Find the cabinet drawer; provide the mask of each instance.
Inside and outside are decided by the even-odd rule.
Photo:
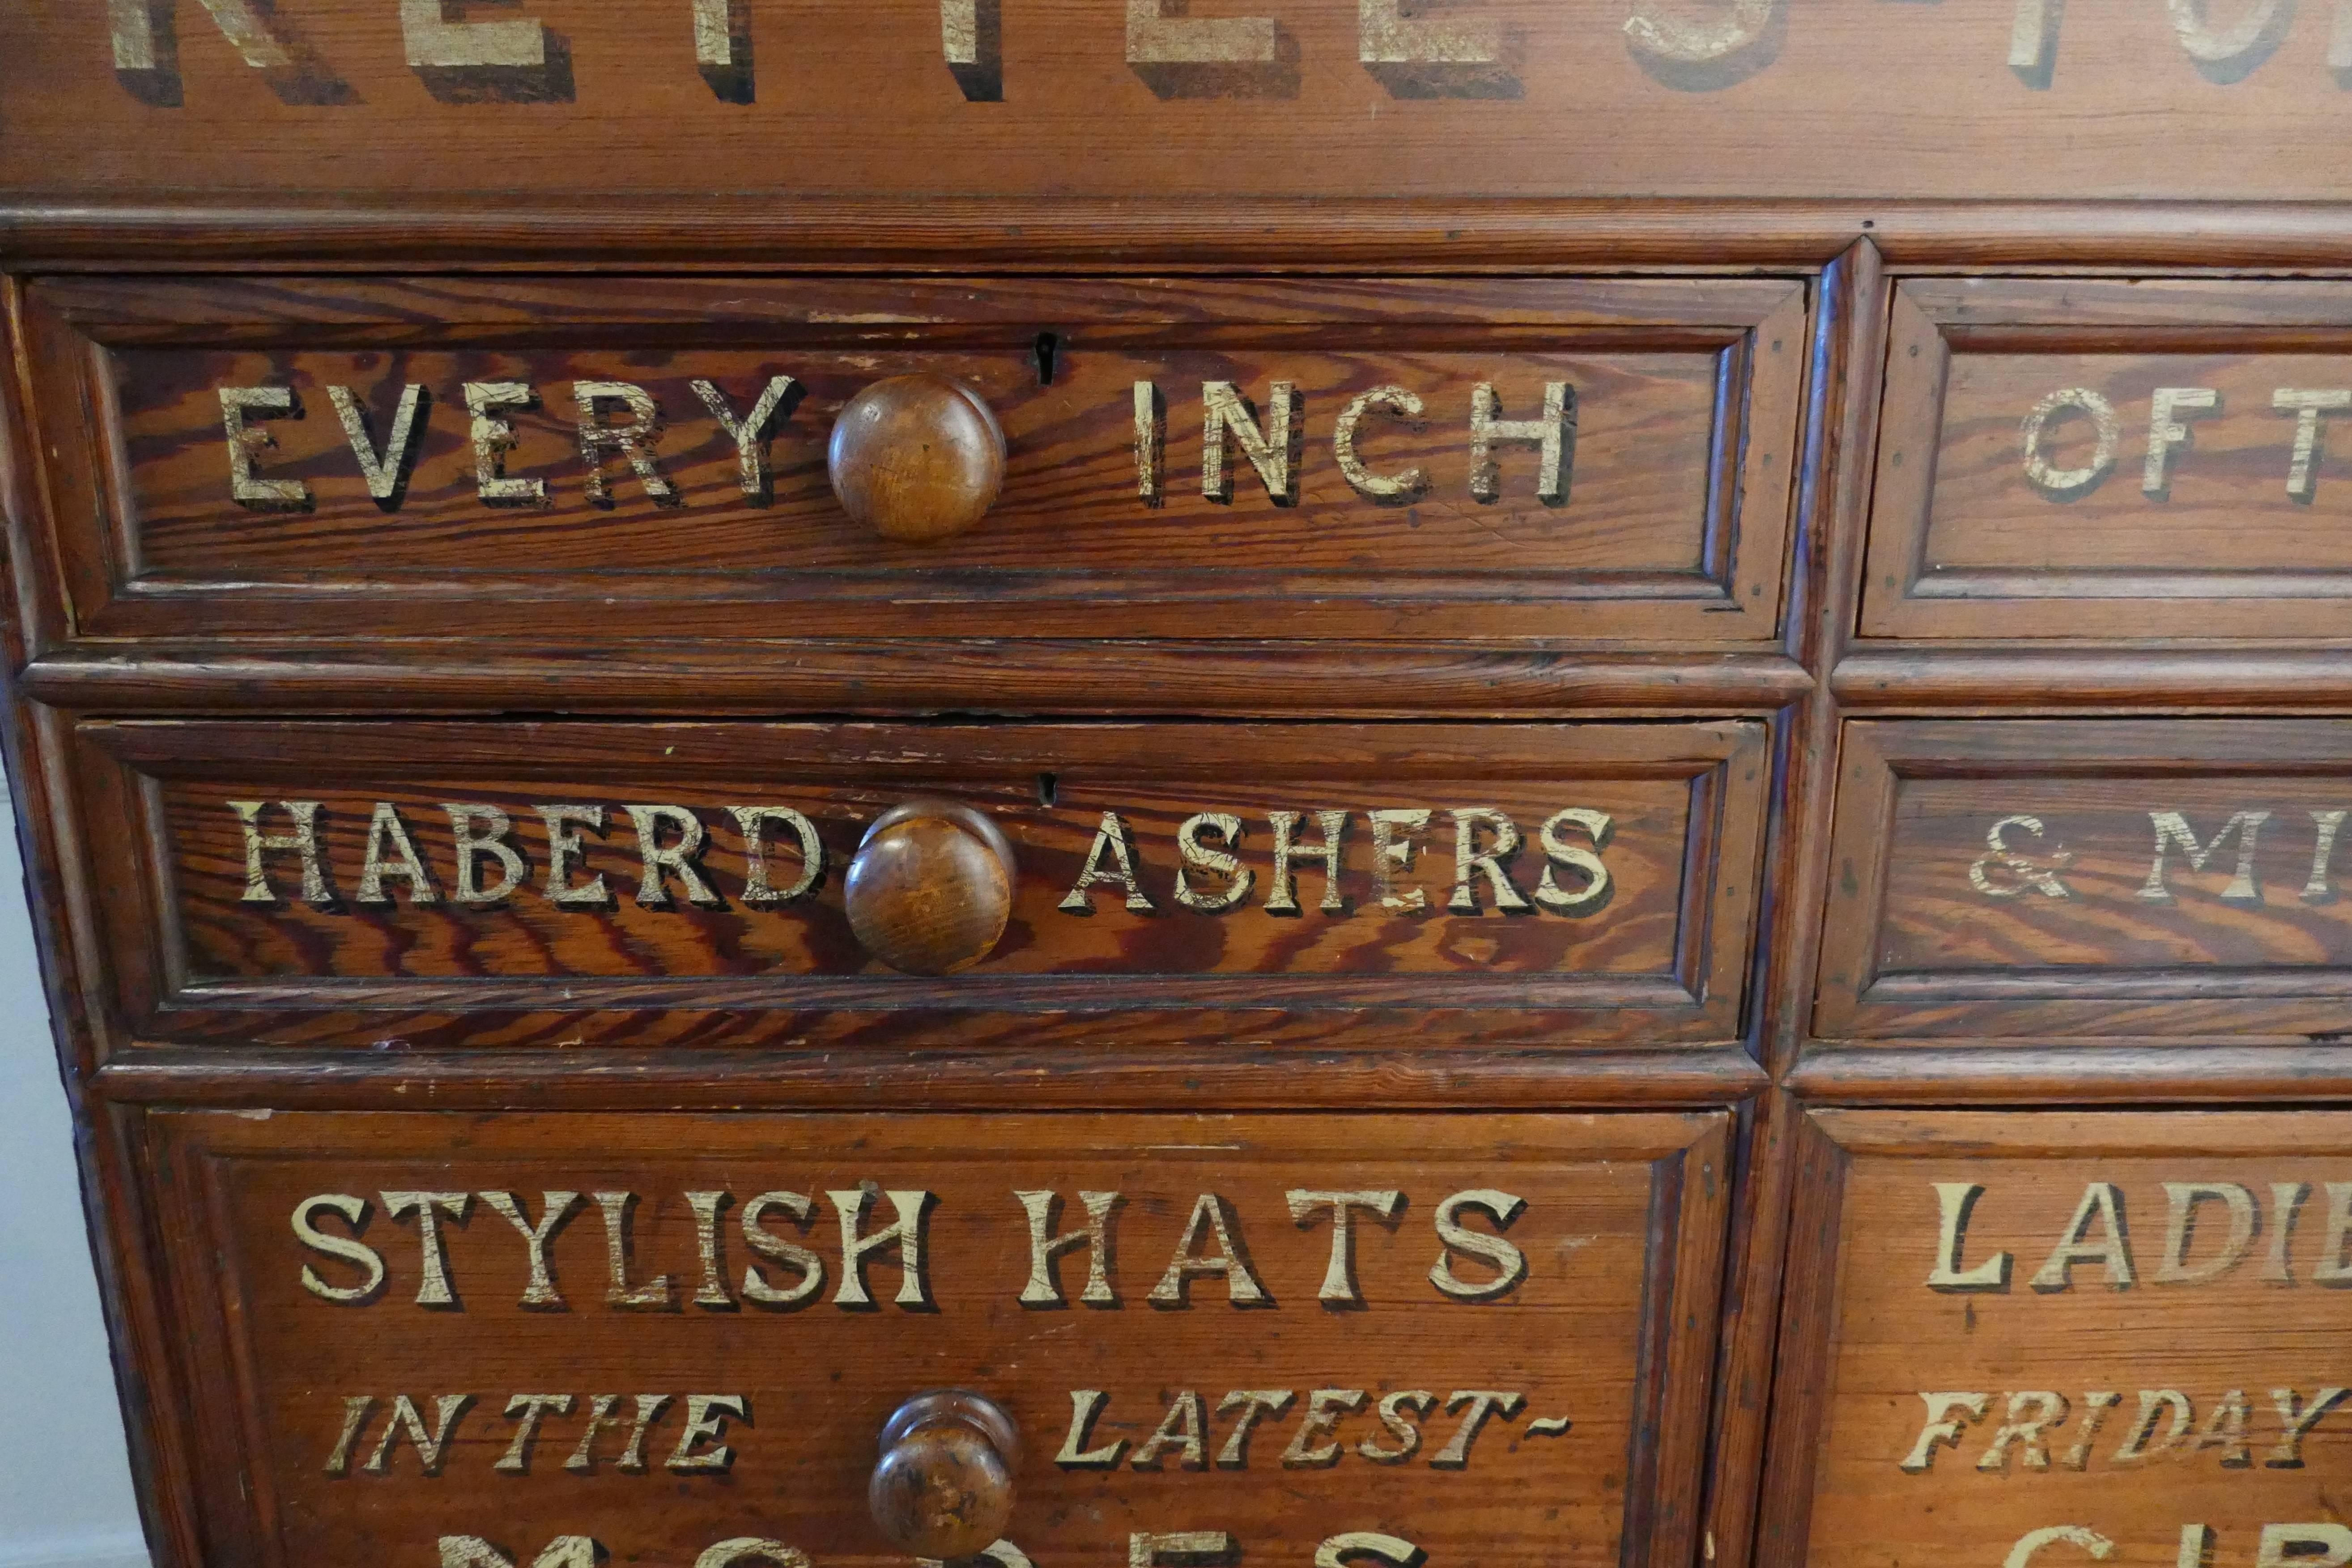
[[[434,1115],[160,1112],[145,1118],[192,1405],[206,1414],[193,1471],[209,1562],[434,1561],[436,1543],[525,1564],[561,1537],[587,1537],[614,1560],[709,1564],[717,1542],[769,1541],[772,1563],[906,1563],[868,1513],[879,1429],[909,1395],[968,1389],[1012,1417],[1001,1564],[1140,1563],[1147,1536],[1178,1562],[1559,1562],[1591,1568],[1689,1562],[1727,1203],[1723,1113],[1475,1117]]]
[[[2340,428],[2352,405],[2352,284],[2337,282],[1919,279],[1896,288],[1861,625],[1867,637],[2137,639],[2171,637],[2333,637],[2343,635],[2352,588],[2352,435]]]
[[[1927,1560],[1964,1544],[1969,1561],[2021,1564],[2099,1561],[2119,1568],[2326,1560],[2347,1543],[2338,1500],[2352,1436],[2340,1352],[2351,1340],[2352,1113],[1897,1113],[1819,1110],[1811,1117],[1799,1204],[1819,1221],[1800,1227],[1780,1376],[1790,1403],[1776,1411],[1764,1563],[1829,1567]]]
[[[50,279],[29,289],[28,331],[59,560],[76,629],[93,637],[368,637],[380,632],[600,643],[689,635],[903,637],[1447,637],[1766,643],[1776,632],[1804,347],[1806,289],[1798,279],[1227,282],[290,279],[278,281]],[[956,439],[986,444],[971,412],[950,398],[897,424],[836,417],[875,384],[911,374],[959,382],[990,407],[1004,439],[1001,494],[966,531],[914,543],[835,496],[887,492]]]
[[[838,1032],[1039,1039],[1117,1013],[1202,1037],[1283,1026],[1367,1036],[1407,1026],[1433,1036],[1651,1046],[1737,1038],[1767,787],[1762,726],[1745,721],[1486,726],[233,722],[89,721],[78,732],[91,820],[145,828],[94,837],[121,1006],[132,1032],[175,1039],[336,1044],[758,1044]]]
[[[1854,722],[1844,732],[1816,1030],[1826,1037],[2214,1036],[2320,1037],[2352,1026],[2352,906],[2341,899],[2352,843],[2341,829],[2352,802],[2352,722],[2290,721],[2089,721]]]

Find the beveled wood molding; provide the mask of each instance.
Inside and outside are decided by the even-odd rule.
[[[16,269],[256,269],[329,266],[556,271],[625,267],[812,272],[886,268],[904,271],[1010,270],[1326,272],[1376,267],[1433,273],[1568,270],[1597,265],[1727,270],[1822,266],[1864,237],[1876,243],[1890,268],[2344,269],[2352,247],[2352,203],[2218,202],[1507,198],[1240,198],[1221,202],[1213,226],[1192,201],[947,197],[919,202],[853,196],[698,197],[692,203],[616,196],[590,205],[442,200],[395,208],[342,203],[322,194],[290,193],[280,203],[97,203],[27,190],[0,205],[0,258]]]
[[[1866,473],[1884,358],[1884,303],[1888,289],[1879,249],[1859,240],[1824,271],[1811,354],[1817,372],[1809,381],[1806,438],[1785,633],[1789,649],[1811,671],[1832,668],[1849,632],[1860,565]],[[1719,1388],[1716,1469],[1706,1508],[1710,1540],[1739,1543],[1726,1555],[1744,1563],[1763,1499],[1768,1403],[1788,1228],[1790,1132],[1801,1124],[1795,1100],[1777,1088],[1754,1103],[1745,1177],[1751,1184],[1754,1220],[1735,1237]],[[1754,1028],[1759,1055],[1778,1076],[1805,1036],[1821,925],[1807,913],[1820,907],[1830,869],[1825,857],[1803,852],[1807,842],[1824,842],[1835,790],[1838,710],[1825,689],[1801,698],[1774,732],[1779,824],[1768,841],[1767,876],[1771,882],[1759,932]]]
[[[1777,654],[1632,653],[1386,645],[1232,642],[1119,643],[902,639],[887,642],[675,642],[583,652],[527,645],[270,649],[143,645],[135,652],[89,643],[56,647],[29,662],[19,680],[25,696],[61,709],[116,712],[639,712],[680,709],[711,716],[958,712],[1148,716],[1310,715],[1318,718],[1604,716],[1665,710],[1768,715],[1814,687],[1798,663]]]
[[[2148,1045],[2085,1044],[2079,1041],[2005,1041],[1995,1047],[1941,1044],[1935,1049],[1828,1044],[1811,1046],[1787,1079],[1790,1086],[1813,1103],[1909,1105],[2191,1104],[2224,1101],[2294,1104],[2352,1100],[2352,1048],[2336,1042],[2251,1043],[2240,1038],[2213,1037]]]
[[[1230,1110],[1454,1110],[1727,1107],[1759,1093],[1767,1083],[1761,1068],[1739,1047],[1610,1052],[1349,1050],[1254,1046],[1141,1052],[1118,1045],[891,1053],[888,1072],[842,1073],[839,1050],[730,1052],[718,1074],[709,1055],[674,1050],[587,1049],[566,1052],[230,1052],[213,1047],[132,1047],[89,1079],[97,1095],[110,1103],[266,1109],[508,1110],[831,1110],[1155,1109],[1181,1100]]]
[[[2197,710],[2300,712],[2352,709],[2352,650],[2336,644],[2294,647],[2174,644],[2142,647],[1860,643],[1835,665],[1829,688],[1844,708],[1877,713],[2000,711],[2011,714],[2085,709],[2106,712],[2153,712]]]

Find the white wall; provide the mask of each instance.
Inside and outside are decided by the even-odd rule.
[[[78,1188],[69,1123],[37,963],[11,809],[0,812],[0,1259],[5,1259],[10,1287],[0,1294],[0,1568],[147,1568]]]

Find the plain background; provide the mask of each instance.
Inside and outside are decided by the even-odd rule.
[[[0,1102],[7,1120],[0,1137],[0,1263],[10,1283],[0,1294],[0,1568],[149,1568],[128,1469],[126,1448],[81,1206],[68,1112],[51,1038],[11,810],[0,837]]]

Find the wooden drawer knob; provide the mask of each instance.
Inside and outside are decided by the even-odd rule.
[[[874,958],[904,973],[940,976],[970,968],[992,952],[1009,920],[1013,897],[1014,862],[1011,844],[992,820],[970,807],[941,801],[916,800],[890,809],[871,824],[847,869],[845,898],[849,921],[859,942]]]
[[[885,1422],[879,1436],[880,1455],[869,1485],[869,1505],[875,1522],[887,1538],[915,1556],[950,1562],[979,1555],[1006,1533],[1014,1501],[1013,1472],[1019,1459],[1018,1429],[1007,1411],[983,1396],[968,1391],[950,1390],[916,1394],[898,1406]]]
[[[895,542],[919,543],[949,539],[974,526],[995,500],[1003,479],[1007,446],[1001,427],[986,403],[971,389],[942,374],[919,373],[889,377],[868,385],[850,399],[833,426],[828,450],[828,472],[835,495],[848,514]]]

